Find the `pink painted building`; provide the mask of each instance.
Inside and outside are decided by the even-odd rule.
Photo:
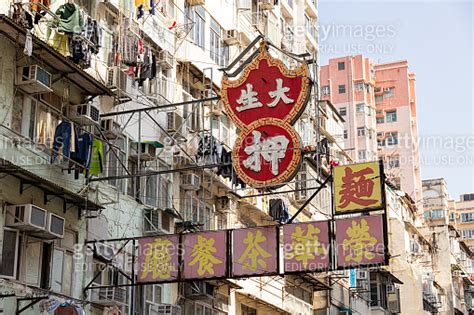
[[[409,71],[407,61],[397,61],[383,64],[375,65],[375,99],[377,112],[376,116],[377,122],[377,138],[380,157],[384,158],[388,177],[415,200],[421,209],[422,190],[418,144],[418,134],[415,87],[415,74]]]
[[[374,75],[374,69],[370,60],[360,55],[331,59],[327,65],[321,67],[320,72],[321,99],[330,101],[338,109],[340,114],[345,119],[343,135],[339,135],[344,139],[344,146],[346,151],[354,161],[359,162],[377,160],[376,122],[375,118]]]
[[[347,153],[357,162],[369,161],[383,158],[385,162],[385,170],[390,180],[413,198],[419,206],[422,196],[416,112],[415,75],[408,70],[408,61],[403,61],[374,65],[368,58],[358,55],[330,59],[328,65],[321,66],[320,75],[321,99],[331,101],[345,120],[344,131],[342,136]]]

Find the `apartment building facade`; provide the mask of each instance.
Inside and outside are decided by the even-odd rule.
[[[450,203],[451,203],[449,215],[449,219],[458,229],[465,243],[472,249],[474,249],[474,224],[472,224],[474,221],[474,195],[471,193],[464,194],[460,195],[459,200],[451,200]]]

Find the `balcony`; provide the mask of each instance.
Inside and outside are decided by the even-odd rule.
[[[318,14],[317,7],[318,9],[318,1],[316,0],[305,0],[305,8],[307,13],[313,17],[315,17],[316,18]]]
[[[282,15],[286,18],[289,19],[293,19],[293,10],[294,12],[293,0],[282,0],[281,3],[281,7],[280,5]]]

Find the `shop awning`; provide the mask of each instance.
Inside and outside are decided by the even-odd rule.
[[[270,312],[273,311],[278,313],[276,314],[280,314],[291,315],[291,313],[273,304],[255,296],[255,295],[248,293],[241,292],[237,292],[238,297],[240,297],[240,301],[244,304],[245,304],[251,307],[257,307],[266,309]]]
[[[291,281],[295,283],[297,285],[306,285],[312,287],[314,291],[322,291],[331,290],[331,287],[326,284],[311,274],[307,273],[294,273],[296,274],[291,274]]]
[[[164,148],[164,144],[163,144],[158,141],[150,140],[144,140],[139,143],[141,144],[149,144],[155,147],[156,148]],[[134,142],[137,143],[139,142]]]
[[[0,158],[0,174],[7,174],[20,180],[20,194],[22,193],[25,185],[33,186],[43,191],[46,204],[51,197],[57,197],[63,200],[65,205],[65,210],[67,204],[76,206],[81,210],[86,210],[96,211],[105,208],[76,193],[62,187],[45,178],[39,176],[7,160]]]
[[[403,282],[399,279],[392,273],[388,270],[383,268],[371,268],[370,271],[375,273],[377,272],[381,274],[389,279],[394,283],[403,285]]]
[[[103,84],[87,73],[71,61],[66,58],[43,41],[37,37],[33,35],[33,51],[32,56],[40,62],[50,68],[53,72],[68,80],[81,90],[86,95],[94,96],[101,95],[105,95],[114,96],[113,92]],[[26,29],[25,29],[18,25],[11,19],[5,15],[0,15],[0,34],[4,36],[12,42],[17,45],[23,46],[26,38]]]

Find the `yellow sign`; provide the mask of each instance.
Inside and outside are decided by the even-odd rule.
[[[376,209],[383,208],[383,200],[381,175],[383,171],[378,161],[348,165],[334,167],[334,194],[335,210],[336,214]]]

